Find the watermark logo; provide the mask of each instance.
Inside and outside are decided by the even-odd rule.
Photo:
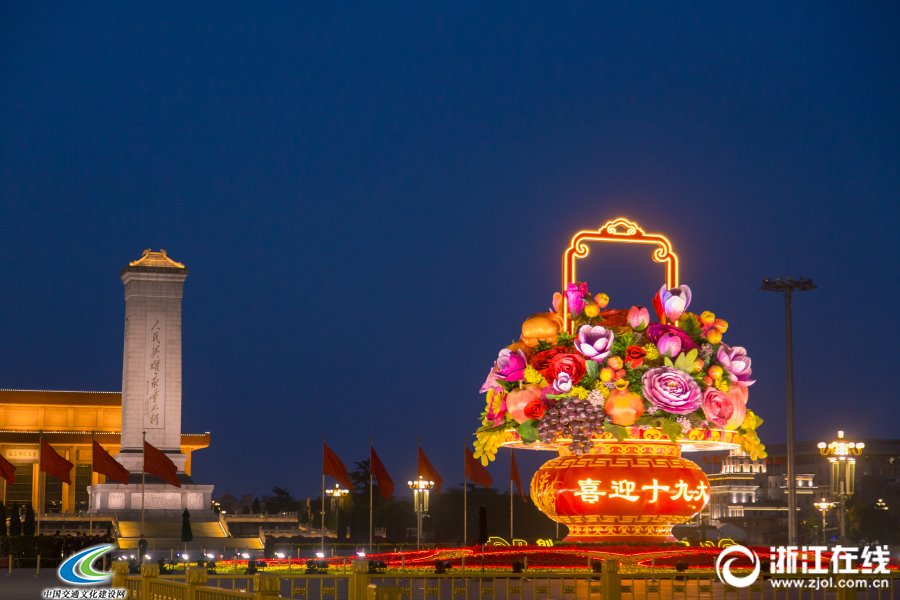
[[[744,546],[740,545],[733,545],[724,549],[718,556],[715,564],[715,568],[718,578],[724,583],[737,588],[744,588],[753,584],[759,576],[761,568],[761,564],[758,556],[755,552]],[[732,572],[732,564],[742,557],[749,559],[753,565],[752,570],[748,573],[741,575],[736,574]]]
[[[58,578],[65,583],[78,586],[98,585],[110,583],[112,577],[112,573],[96,570],[92,564],[103,555],[117,548],[116,544],[103,544],[87,548],[67,558],[58,568]]]

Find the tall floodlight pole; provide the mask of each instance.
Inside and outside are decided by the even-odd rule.
[[[761,290],[783,293],[785,300],[786,358],[787,458],[788,525],[788,545],[797,545],[797,518],[795,446],[793,373],[792,346],[792,295],[794,291],[800,292],[815,289],[813,281],[808,278],[799,278],[795,280],[789,277],[785,279],[779,278],[772,280],[768,278],[763,280]]]

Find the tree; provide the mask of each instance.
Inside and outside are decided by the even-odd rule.
[[[251,513],[255,514],[259,514],[263,511],[262,510],[259,498],[255,497],[251,505]]]
[[[291,495],[289,491],[276,485],[272,490],[272,496],[264,496],[264,502],[266,510],[269,514],[275,514],[291,512],[299,512],[301,503]]]
[[[871,541],[877,541],[881,543],[895,543],[900,540],[900,523],[891,510],[880,509],[871,503],[857,503],[851,507],[847,514],[850,526],[861,537]]]
[[[226,490],[218,499],[220,506],[220,510],[225,511],[229,514],[233,514],[237,512],[238,504],[237,498],[231,492]]]
[[[6,517],[7,519],[6,509],[2,502],[0,502],[0,537],[5,537],[7,534],[7,530]]]
[[[20,511],[18,505],[12,505],[10,515],[9,536],[17,536],[21,535],[21,528]]]
[[[35,514],[32,506],[30,503],[26,505],[24,522],[22,528],[23,535],[28,536],[34,536],[36,528],[35,523]]]

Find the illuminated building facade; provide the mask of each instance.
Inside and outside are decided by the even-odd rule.
[[[0,479],[0,499],[8,506],[12,504],[30,504],[43,513],[85,513],[88,509],[88,486],[103,483],[104,477],[91,471],[91,455],[92,437],[113,455],[119,454],[122,422],[121,392],[0,390],[0,454],[16,466],[16,482],[13,486]],[[71,475],[72,485],[62,483],[57,479],[38,471],[39,441],[41,435],[58,452],[75,465]],[[190,476],[192,452],[209,446],[210,433],[180,434],[180,451],[186,456],[185,471]],[[43,486],[44,506],[38,507],[39,485]]]

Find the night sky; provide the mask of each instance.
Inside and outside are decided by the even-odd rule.
[[[749,348],[756,379],[749,406],[767,420],[759,434],[769,444],[784,441],[784,316],[782,296],[758,291],[763,276],[809,276],[819,285],[794,301],[798,438],[819,440],[843,427],[852,438],[896,437],[900,224],[900,10],[896,3],[730,3],[605,6],[483,3],[327,9],[318,4],[78,5],[55,7],[5,3],[0,10],[0,324],[0,388],[120,390],[124,304],[119,271],[145,248],[163,248],[190,268],[184,299],[184,432],[212,432],[212,447],[195,455],[194,479],[236,493],[262,494],[278,484],[303,497],[319,493],[322,434],[348,464],[367,456],[370,435],[397,483],[414,476],[417,435],[449,486],[462,482],[462,454],[484,404],[477,391],[499,348],[517,337],[522,319],[546,308],[559,283],[560,255],[573,232],[623,214],[672,238],[698,312],[708,308],[731,322],[725,341]],[[584,271],[594,292],[608,291],[614,307],[646,304],[664,279],[647,252],[596,248]],[[506,479],[506,454],[492,469],[497,481]],[[523,461],[524,477],[536,466],[536,456]]]

